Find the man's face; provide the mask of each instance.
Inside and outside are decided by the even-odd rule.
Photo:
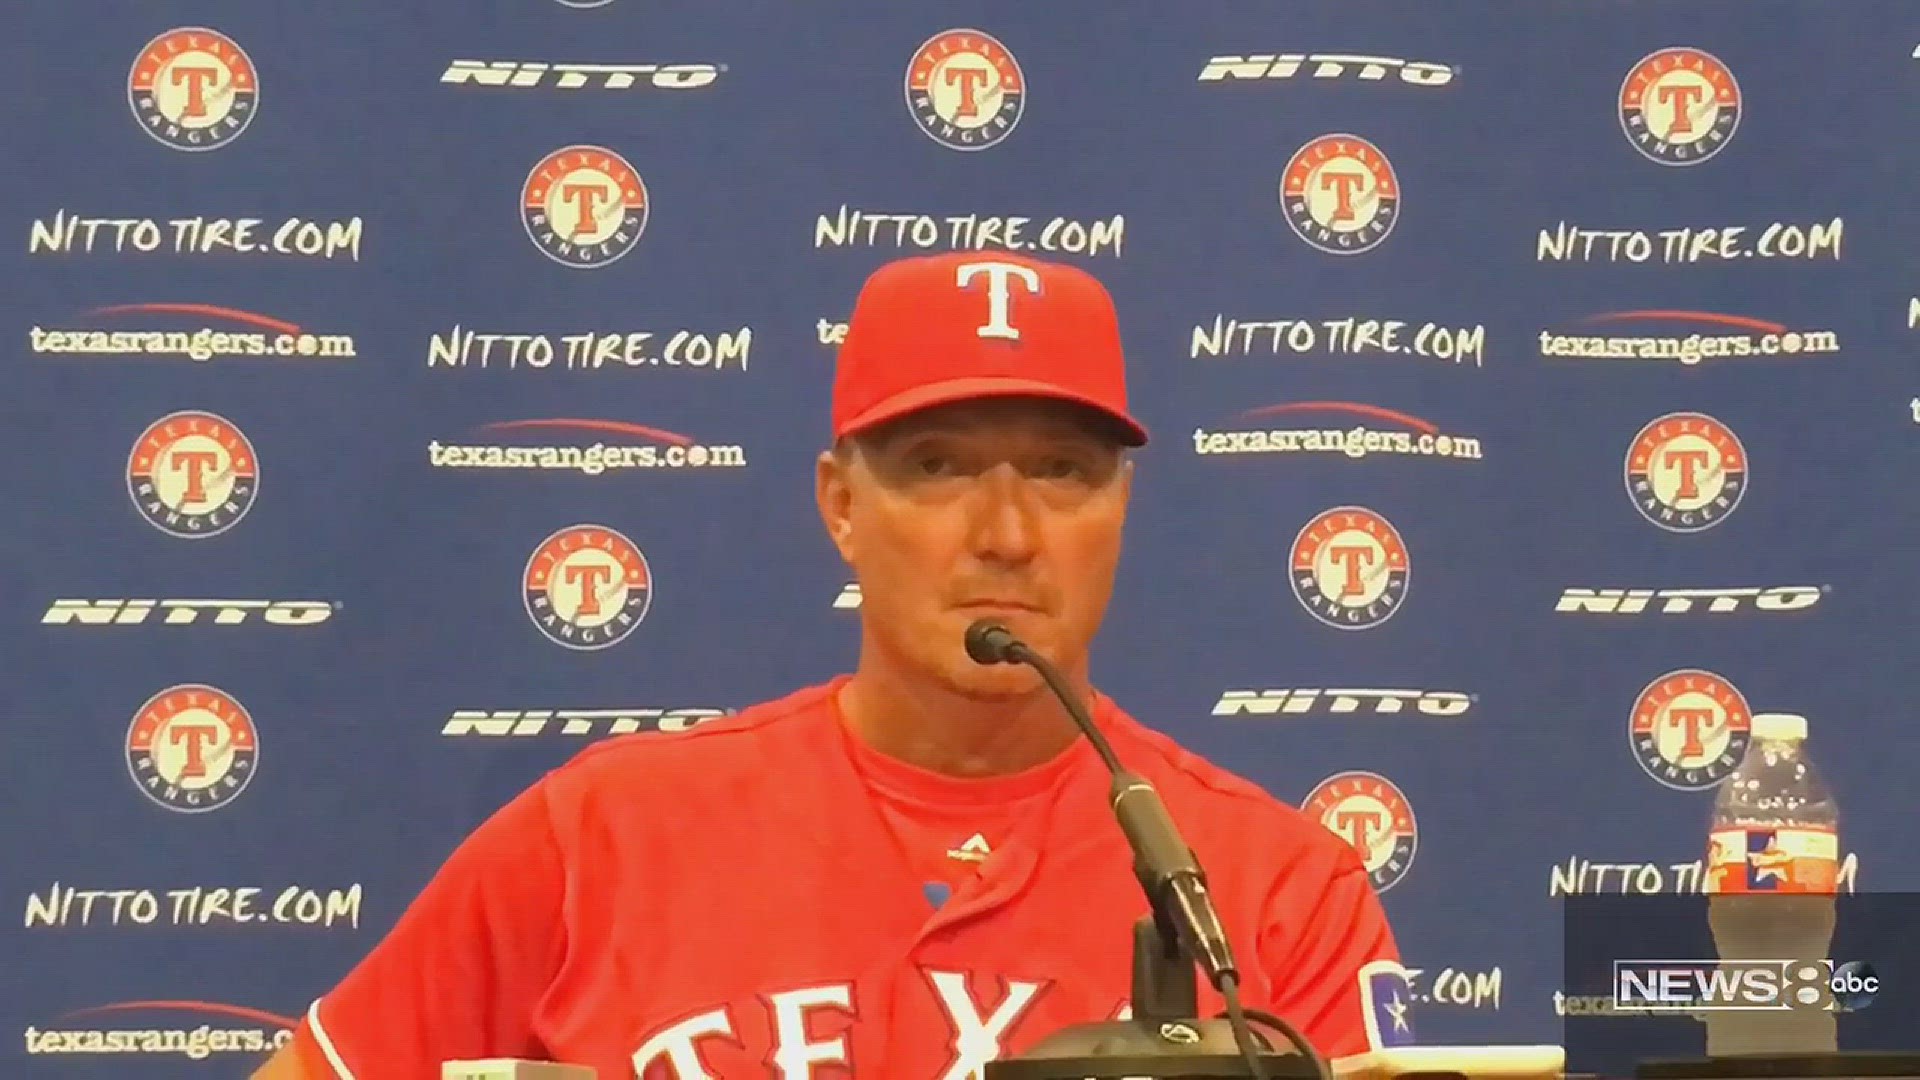
[[[1106,611],[1119,554],[1132,469],[1105,428],[1075,406],[1028,399],[996,399],[936,407],[895,420],[862,440],[858,452],[846,458],[822,455],[816,492],[829,533],[861,585],[863,630],[892,656],[905,659],[910,669],[971,697],[994,699],[1031,693],[1041,683],[1025,665],[978,666],[964,652],[964,632],[974,620],[992,617],[1053,662],[1067,668],[1083,659]]]

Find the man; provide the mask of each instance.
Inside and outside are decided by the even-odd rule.
[[[1285,1016],[1329,1058],[1365,1051],[1379,1042],[1367,988],[1376,972],[1397,970],[1396,944],[1356,851],[1325,828],[1130,718],[1090,685],[1088,651],[1109,602],[1133,473],[1124,453],[1147,437],[1128,413],[1118,321],[1106,290],[1082,270],[1010,255],[971,252],[896,261],[865,282],[839,355],[832,405],[834,445],[816,464],[816,499],[827,533],[863,588],[857,671],[682,733],[627,736],[590,747],[498,811],[458,848],[382,943],[309,1011],[290,1045],[257,1078],[428,1078],[446,1058],[525,1057],[593,1065],[601,1077],[962,1079],[1068,1025],[1126,1015],[1132,926],[1146,911],[1099,759],[1030,667],[975,664],[964,651],[964,630],[982,616],[997,619],[1068,674],[1126,766],[1153,782],[1202,862],[1241,963],[1245,1004]],[[1202,981],[1202,1014],[1218,1016],[1223,1002]]]

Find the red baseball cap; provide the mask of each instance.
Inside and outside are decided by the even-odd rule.
[[[1102,412],[1118,422],[1124,446],[1145,445],[1147,430],[1128,413],[1124,363],[1117,314],[1110,294],[1093,276],[1079,268],[997,251],[966,251],[902,259],[882,266],[864,282],[838,355],[832,405],[833,436],[837,439],[920,409],[965,400],[993,397],[1036,396],[1074,402]]]

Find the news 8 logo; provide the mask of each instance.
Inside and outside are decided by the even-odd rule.
[[[1875,968],[1866,961],[1709,959],[1705,960],[1626,960],[1614,962],[1614,1009],[1620,1012],[1776,1011],[1788,1010],[1857,1011],[1870,1005],[1881,989],[1881,979]]]

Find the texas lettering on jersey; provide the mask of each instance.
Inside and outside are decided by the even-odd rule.
[[[702,1053],[718,1049],[744,1063],[754,1057],[778,1080],[814,1080],[853,1075],[856,1053],[849,1037],[863,1011],[851,981],[806,986],[765,994],[750,1006],[717,1007],[682,1019],[648,1034],[632,1060],[634,1074],[644,1080],[726,1080]],[[1007,1056],[1009,1037],[1051,987],[1041,982],[981,976],[977,973],[920,968],[947,1022],[946,1062],[926,1080],[975,1080],[988,1062]],[[978,1001],[969,987],[983,981],[1005,987],[1003,995],[995,1002]],[[1118,1020],[1130,1017],[1130,1004],[1121,1001],[1105,1018]]]

